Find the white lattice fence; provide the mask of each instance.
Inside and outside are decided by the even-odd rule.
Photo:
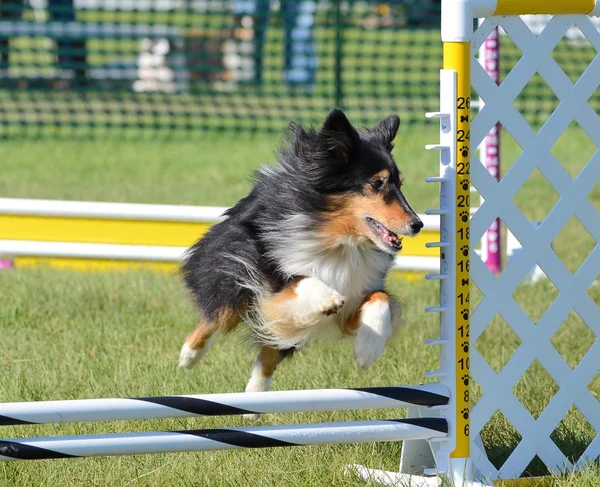
[[[596,51],[600,53],[600,34],[588,17],[580,15],[561,15],[553,17],[540,35],[534,35],[520,17],[493,17],[486,20],[474,34],[472,50],[474,56],[493,28],[500,24],[524,55],[498,87],[476,60],[472,61],[472,86],[486,104],[472,122],[471,145],[476,148],[498,120],[521,147],[522,153],[498,184],[472,152],[472,182],[485,201],[472,218],[471,241],[477,242],[496,217],[500,218],[523,245],[523,250],[508,264],[501,276],[495,277],[477,255],[472,256],[472,279],[484,297],[471,314],[471,343],[475,344],[498,313],[522,343],[498,373],[488,364],[476,346],[472,347],[472,378],[484,390],[471,413],[472,457],[479,470],[486,476],[504,478],[518,477],[536,456],[554,471],[581,466],[600,455],[600,404],[587,386],[600,369],[600,344],[597,339],[573,370],[549,341],[574,310],[596,336],[600,338],[600,310],[586,292],[600,274],[600,249],[598,243],[573,275],[551,248],[551,243],[574,214],[596,241],[600,243],[600,214],[588,199],[588,194],[600,180],[600,151],[596,151],[574,180],[551,152],[551,148],[574,120],[596,146],[600,148],[600,118],[587,102],[600,83],[600,56],[596,56],[578,80],[574,84],[551,56],[553,50],[569,29],[578,28]],[[559,195],[558,201],[537,229],[531,224],[512,199],[536,167]],[[513,297],[516,288],[536,262],[560,293],[538,322],[534,323]],[[545,124],[536,132],[514,106],[513,102],[536,72],[543,78],[560,102]],[[597,433],[575,466],[549,437],[572,406],[576,407]],[[558,385],[558,391],[536,420],[514,394],[514,387],[536,360]],[[497,410],[513,425],[522,438],[503,465],[497,468],[487,459],[479,435]]]

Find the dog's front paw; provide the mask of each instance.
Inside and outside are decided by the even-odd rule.
[[[337,314],[341,309],[345,303],[345,298],[335,290],[331,289],[329,296],[324,297],[316,303],[316,307],[315,311],[321,315],[328,316]]]
[[[305,314],[307,309],[311,315],[324,316],[330,316],[338,313],[345,303],[345,298],[339,293],[325,284],[317,278],[304,278],[298,285],[296,292],[300,306],[304,309]]]
[[[360,324],[357,334],[356,334],[354,347],[356,360],[359,367],[364,369],[370,367],[382,353],[388,339],[391,335],[391,316],[389,306],[387,302],[373,302],[365,305],[361,311]]]

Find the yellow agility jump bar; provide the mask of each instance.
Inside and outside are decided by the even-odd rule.
[[[175,270],[184,251],[205,234],[220,218],[226,207],[201,207],[170,205],[152,205],[13,199],[0,199],[0,259],[10,259],[16,267],[40,267],[65,268],[79,270],[120,270],[134,268],[148,268],[164,271]],[[404,239],[404,246],[397,269],[405,271],[435,272],[433,264],[439,260],[439,249],[426,247],[426,243],[439,239],[439,223],[431,216],[422,215],[426,227],[417,237]]]
[[[467,23],[474,18],[487,18],[495,16],[512,16],[532,14],[547,14],[551,15],[570,14],[576,14],[600,16],[600,0],[442,0],[442,40],[446,42],[456,42],[469,41],[472,35],[471,28]]]
[[[59,242],[96,243],[108,244],[169,246],[188,247],[206,233],[213,223],[200,222],[156,221],[55,217],[21,215],[0,215],[0,240],[21,240]],[[425,247],[425,243],[437,238],[437,232],[431,229],[422,232],[413,238],[406,238],[403,242],[403,255],[426,256],[439,256],[439,249]]]
[[[493,15],[502,16],[520,15],[531,14],[590,14],[595,7],[595,0],[497,0],[496,8]]]

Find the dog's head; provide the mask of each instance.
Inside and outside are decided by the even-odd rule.
[[[398,116],[392,115],[378,123],[374,128],[360,132],[355,129],[341,110],[335,109],[328,116],[319,130],[307,131],[294,125],[291,148],[286,158],[306,184],[323,196],[323,204],[321,232],[326,241],[333,245],[348,242],[371,244],[392,255],[402,249],[402,239],[399,235],[414,236],[423,228],[423,223],[409,205],[402,192],[403,177],[392,156],[393,142],[399,127],[400,121]]]

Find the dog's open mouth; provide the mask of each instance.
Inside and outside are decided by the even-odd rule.
[[[370,217],[364,217],[367,223],[375,232],[381,239],[384,245],[390,248],[391,250],[398,251],[402,249],[402,238],[398,237],[398,235],[390,230],[378,221]]]

